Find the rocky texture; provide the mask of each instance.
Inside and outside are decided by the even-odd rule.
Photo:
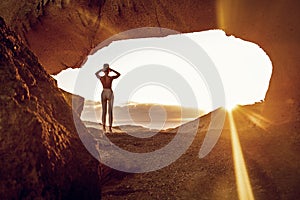
[[[22,43],[17,35],[6,27],[2,18],[0,18],[0,110],[0,161],[1,165],[0,172],[0,199],[74,199],[75,197],[81,199],[99,199],[100,195],[100,176],[98,175],[99,165],[98,161],[90,155],[83,145],[74,126],[74,122],[77,123],[81,132],[81,138],[92,141],[89,133],[75,113],[73,119],[71,107],[68,105],[59,89],[57,88],[55,80],[47,73],[39,63],[35,55]]]
[[[68,104],[69,104],[70,107],[72,107],[73,111],[77,113],[80,118],[81,115],[83,110],[84,104],[84,98],[78,95],[72,94],[61,89],[59,90],[62,92],[63,96]]]
[[[300,28],[298,24],[299,14],[298,9],[300,2],[296,0],[288,1],[275,0],[271,2],[257,0],[251,1],[238,1],[230,0],[226,1],[196,0],[177,1],[159,0],[150,1],[146,0],[88,0],[50,0],[36,0],[26,1],[10,0],[0,2],[0,13],[18,33],[22,34],[23,37],[49,73],[57,73],[61,70],[70,67],[78,67],[92,48],[105,39],[119,32],[133,28],[148,26],[155,26],[169,28],[184,32],[199,31],[216,28],[222,28],[229,34],[254,42],[261,46],[271,58],[274,68],[264,114],[276,122],[288,121],[297,117],[297,110],[299,110],[299,101],[300,93],[297,89],[299,82],[299,42]]]
[[[216,22],[214,10],[214,2],[209,0],[187,0],[183,5],[181,1],[166,1],[156,0],[152,1],[144,0],[131,0],[127,1],[113,0],[74,0],[70,1],[66,0],[57,0],[47,1],[35,0],[20,3],[16,1],[10,0],[9,2],[0,2],[0,13],[17,32],[21,33],[23,37],[49,73],[57,73],[63,69],[70,67],[80,67],[81,63],[89,53],[91,49],[98,45],[102,41],[111,36],[120,32],[133,28],[152,26],[164,27],[180,31],[187,32],[213,28],[216,27]],[[7,10],[12,10],[12,12],[7,12]]]

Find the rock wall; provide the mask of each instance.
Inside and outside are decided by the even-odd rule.
[[[60,90],[62,93],[64,98],[70,107],[72,107],[73,111],[77,113],[79,117],[80,117],[83,110],[84,104],[84,98],[78,95],[72,94],[61,89]]]
[[[131,0],[127,1],[117,0],[68,0],[55,0],[49,1],[33,0],[34,3],[17,3],[17,1],[11,0],[7,2],[0,2],[0,14],[16,32],[20,33],[31,49],[37,56],[49,74],[53,74],[57,73],[63,69],[71,67],[79,67],[82,62],[94,47],[107,38],[119,32],[134,28],[148,26],[156,26],[169,28],[184,32],[196,31],[214,28],[217,24],[215,16],[215,9],[214,2],[209,0],[186,0],[183,5],[182,1],[167,1],[156,0],[152,1],[144,0]],[[7,10],[13,10],[13,12],[7,12]]]
[[[0,100],[0,161],[1,165],[0,172],[0,199],[74,199],[75,197],[81,199],[100,199],[100,176],[98,175],[99,165],[98,161],[90,155],[82,144],[74,126],[74,120],[81,128],[81,132],[86,140],[91,140],[90,135],[81,122],[76,114],[73,121],[72,110],[65,100],[63,95],[57,87],[55,81],[44,69],[39,63],[35,55],[25,46],[17,35],[6,26],[2,18],[0,18]]]

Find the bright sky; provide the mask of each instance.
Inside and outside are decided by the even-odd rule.
[[[169,105],[178,105],[186,107],[194,107],[208,112],[216,108],[212,102],[212,88],[207,79],[212,79],[218,82],[218,78],[212,77],[207,78],[205,74],[215,75],[209,70],[216,68],[224,88],[226,105],[228,107],[238,104],[242,105],[255,103],[264,99],[268,88],[272,70],[272,64],[266,53],[256,44],[239,39],[232,36],[227,36],[222,30],[211,30],[207,31],[176,35],[172,35],[164,38],[156,38],[136,39],[117,41],[89,56],[87,62],[83,65],[81,69],[68,69],[53,77],[57,80],[59,87],[69,92],[80,95],[90,100],[99,101],[102,88],[100,81],[95,77],[95,72],[101,68],[104,63],[109,63],[110,67],[120,72],[121,76],[113,82],[113,88],[115,95],[115,100],[114,105],[123,105],[130,102],[145,103],[155,103]],[[175,49],[180,49],[180,45],[185,45],[187,38],[199,46],[193,46],[183,55]],[[167,48],[174,43],[174,49],[164,48],[165,43]],[[133,49],[126,51],[122,50],[131,47]],[[151,47],[151,43],[160,45]],[[195,61],[200,64],[195,65]]]

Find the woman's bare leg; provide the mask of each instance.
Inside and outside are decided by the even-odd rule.
[[[109,107],[108,111],[109,117],[109,131],[112,132],[113,115],[113,109],[114,95],[112,94],[109,101]]]
[[[106,122],[106,118],[107,108],[107,102],[103,97],[101,101],[102,103],[102,119],[103,129],[104,133],[106,130],[105,126]]]

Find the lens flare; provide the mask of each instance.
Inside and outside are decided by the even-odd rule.
[[[238,195],[240,200],[254,200],[252,189],[250,182],[243,155],[237,131],[232,113],[233,112],[228,112],[231,134],[232,147],[233,157],[235,172],[237,188]]]
[[[240,108],[241,113],[245,116],[256,125],[267,132],[268,132],[268,129],[267,129],[271,124],[272,126],[272,122],[268,119],[258,113],[256,113],[250,110],[243,108],[241,110]]]
[[[225,107],[226,111],[229,112],[230,112],[237,108],[238,105],[236,104],[229,104],[227,103]]]

